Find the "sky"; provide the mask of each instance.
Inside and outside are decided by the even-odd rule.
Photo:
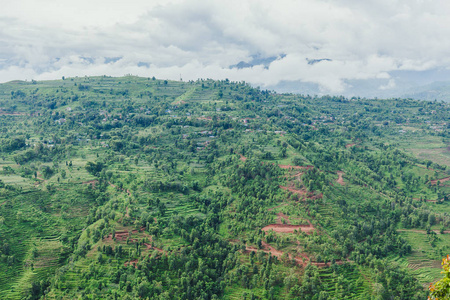
[[[380,93],[398,88],[408,79],[415,78],[415,84],[424,84],[436,74],[444,74],[438,80],[446,80],[450,66],[450,1],[428,0],[231,0],[224,1],[206,0],[131,0],[125,1],[107,0],[57,0],[3,0],[0,16],[0,81],[58,79],[62,77],[101,75],[122,76],[126,74],[175,80],[195,80],[199,78],[228,79],[235,81],[245,81],[262,88],[275,88],[290,82],[314,85],[323,93],[344,94],[357,82],[371,82],[371,88]]]

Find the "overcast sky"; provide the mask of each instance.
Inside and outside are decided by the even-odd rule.
[[[430,0],[256,0],[251,1],[235,0],[220,1],[206,0],[148,0],[108,1],[100,0],[15,0],[2,2],[0,13],[0,83],[17,79],[56,79],[64,76],[105,75],[120,76],[128,74],[161,78],[190,80],[200,78],[243,80],[262,87],[277,85],[281,81],[300,81],[318,84],[325,91],[334,93],[345,92],[347,80],[384,79],[388,82],[379,89],[392,89],[397,85],[392,71],[423,71],[450,68],[450,1]]]

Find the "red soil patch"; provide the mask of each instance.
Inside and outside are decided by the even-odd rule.
[[[133,265],[134,265],[135,268],[137,268],[138,259],[137,261],[137,259],[135,260],[128,261],[124,263],[124,266]]]
[[[278,165],[280,168],[285,169],[290,169],[288,170],[295,169],[306,169],[306,170],[314,168],[314,166],[310,165],[304,166],[300,166],[284,165]]]
[[[295,188],[282,186],[280,185],[279,187],[284,190],[286,190],[302,196],[306,196],[310,199],[314,200],[316,199],[320,199],[324,196],[323,195],[322,193],[317,194],[317,195],[312,192],[309,192],[304,189],[297,189]]]
[[[295,188],[282,186],[280,185],[279,187],[284,190],[292,192],[298,194],[302,195],[306,195],[309,193],[304,189],[297,189]]]
[[[357,145],[354,143],[349,143],[351,144],[346,144],[345,147],[347,148]]]
[[[126,241],[130,235],[130,233],[127,231],[116,231],[115,233],[115,237],[117,241]],[[110,234],[104,239],[108,240],[112,240],[112,234]],[[131,233],[131,235],[134,234],[138,233],[138,230],[132,230]],[[137,239],[130,239],[129,241],[133,242],[137,242]],[[142,233],[145,229],[146,228],[142,227],[141,226],[140,230]],[[151,235],[150,237],[146,236],[148,238],[151,240],[153,240],[152,239]]]
[[[282,214],[281,212],[276,214],[277,216],[277,224],[283,224],[282,220],[283,218],[286,222],[286,224],[290,224],[289,219],[289,217],[283,213]]]
[[[343,186],[345,185],[345,183],[343,179],[343,176],[345,173],[341,171],[337,171],[338,176],[339,176],[336,182]]]
[[[450,180],[450,177],[445,177],[447,178],[444,178],[436,180],[432,180],[429,182],[433,185],[436,185],[438,180],[439,181],[441,182],[439,183],[442,183]]]
[[[89,184],[93,186],[95,186],[98,182],[98,180],[92,180],[90,181],[82,182],[82,184]]]
[[[254,247],[248,246],[246,246],[246,253],[253,252],[261,251],[265,253],[271,254],[271,255],[276,257],[279,258],[285,253],[274,248],[265,242],[262,242],[262,249],[258,249]],[[290,254],[288,254],[289,259],[294,260],[298,265],[302,265],[304,268],[309,263],[313,265],[315,265],[319,267],[326,267],[330,265],[330,263],[325,263],[311,262],[310,258],[304,253],[301,253],[300,256],[296,256],[294,257]],[[345,262],[338,260],[340,261],[336,261],[336,264],[342,264]]]
[[[246,251],[251,252],[257,252],[258,250],[263,252],[268,253],[279,258],[283,255],[283,252],[276,249],[272,247],[268,244],[266,242],[262,242],[262,249],[258,249],[254,247],[248,246],[246,246]]]
[[[145,243],[144,244],[147,248],[149,250],[151,249],[156,250],[162,253],[165,251],[159,248],[155,247],[154,248],[151,244]]]
[[[309,233],[315,229],[315,228],[309,225],[300,225],[280,224],[270,224],[261,229],[266,232],[272,230],[275,232],[282,233],[293,233],[294,231],[295,230],[304,232]]]
[[[241,154],[240,155],[240,160],[244,162],[248,159],[247,158]]]

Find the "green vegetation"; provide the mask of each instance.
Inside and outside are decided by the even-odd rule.
[[[203,80],[192,82],[177,82],[129,76],[118,78],[102,76],[39,82],[10,82],[0,86],[0,299],[199,299],[424,299],[430,283],[440,278],[440,259],[450,252],[450,104],[402,99],[383,100],[335,97],[316,97],[274,93],[253,88],[242,82]]]

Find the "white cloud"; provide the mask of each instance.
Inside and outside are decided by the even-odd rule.
[[[450,34],[450,3],[438,0],[371,0],[367,1],[347,0],[304,0],[210,1],[206,0],[168,1],[86,1],[15,0],[4,3],[0,14],[0,82],[17,79],[49,79],[64,76],[104,75],[122,75],[128,73],[172,79],[178,79],[181,73],[183,79],[209,78],[242,80],[263,86],[273,86],[281,81],[298,80],[320,84],[325,91],[342,92],[347,88],[346,80],[361,79],[390,79],[389,71],[402,70],[424,71],[439,67],[449,68]],[[252,61],[252,56],[269,57],[286,55],[274,61],[266,68],[259,66],[244,69],[228,68],[242,61]],[[332,60],[308,64],[307,59],[327,58]],[[120,57],[118,61],[105,63],[105,58]],[[385,87],[395,88],[395,81],[389,81]]]
[[[394,79],[390,79],[388,83],[389,84],[383,85],[382,85],[378,88],[381,90],[385,90],[392,89],[396,87],[396,84]]]

